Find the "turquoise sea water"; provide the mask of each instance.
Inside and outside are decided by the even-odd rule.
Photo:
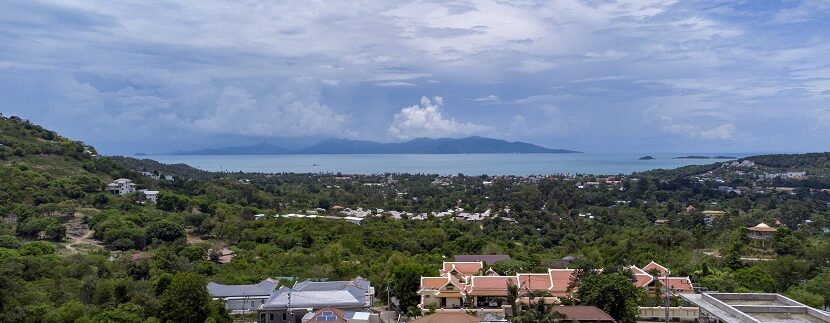
[[[667,169],[696,164],[708,164],[724,160],[708,159],[672,159],[673,157],[697,155],[710,156],[724,155],[738,157],[744,157],[756,154],[710,153],[705,154],[697,153],[582,153],[580,154],[433,154],[420,155],[400,154],[335,155],[159,155],[139,157],[153,159],[163,163],[183,163],[200,169],[212,171],[232,171],[278,173],[284,172],[305,173],[328,172],[350,174],[402,173],[456,174],[481,175],[587,174],[629,174],[633,172],[660,168]],[[655,160],[642,161],[637,159],[646,155],[654,156]]]

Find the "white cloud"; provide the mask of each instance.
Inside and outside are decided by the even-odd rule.
[[[485,103],[483,104],[494,103],[498,103],[502,101],[500,97],[497,95],[492,94],[488,95],[479,97],[473,99],[474,102]]]
[[[284,92],[277,96],[269,97],[265,99],[257,99],[244,89],[228,86],[223,90],[213,111],[204,116],[189,123],[191,127],[201,131],[213,134],[231,134],[253,136],[292,136],[335,135],[346,136],[350,135],[346,127],[350,116],[337,113],[325,105],[318,102],[312,98],[302,97],[293,92]]]
[[[735,140],[736,132],[736,126],[732,123],[725,123],[714,127],[708,128],[695,125],[675,123],[670,117],[664,116],[661,118],[662,124],[662,130],[670,133],[683,135],[687,137],[711,140]]]
[[[548,70],[552,69],[557,65],[552,62],[545,60],[534,59],[530,59],[522,62],[522,63],[517,69],[524,72],[530,73],[534,73]]]
[[[473,123],[459,122],[452,118],[445,117],[440,110],[443,105],[443,97],[437,96],[431,100],[425,96],[421,98],[420,104],[402,108],[399,113],[395,115],[392,123],[389,128],[390,135],[399,139],[410,139],[424,137],[432,138],[469,136],[474,134],[481,133],[490,129],[489,127]]]

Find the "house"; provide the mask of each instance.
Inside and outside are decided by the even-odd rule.
[[[263,304],[278,285],[277,282],[269,278],[262,281],[260,283],[247,285],[226,285],[213,282],[209,282],[207,286],[208,292],[214,300],[218,300],[224,303],[226,309],[233,313],[246,313],[257,310]]]
[[[301,323],[303,318],[310,312],[314,312],[328,308],[338,309],[347,312],[364,312],[373,305],[372,300],[375,291],[370,285],[369,281],[359,276],[351,281],[335,281],[317,282],[305,281],[295,283],[293,287],[284,286],[273,291],[265,302],[257,309],[258,323]],[[322,315],[328,317],[332,316]]]
[[[609,314],[594,306],[555,306],[551,309],[565,316],[565,322],[594,323],[615,323],[615,321]]]
[[[157,203],[157,202],[159,191],[153,191],[144,189],[139,191],[145,195],[146,201],[150,202],[154,204]]]
[[[499,261],[504,260],[509,260],[512,258],[508,255],[503,254],[499,255],[455,255],[455,262],[482,262],[487,265],[492,265]]]
[[[131,180],[124,178],[120,178],[107,185],[107,191],[112,194],[117,195],[125,195],[136,191],[136,185]]]
[[[345,311],[343,310],[331,307],[327,307],[314,312],[308,312],[301,320],[302,323],[325,321],[329,322],[350,323],[362,323],[379,322],[379,315],[368,312]]]

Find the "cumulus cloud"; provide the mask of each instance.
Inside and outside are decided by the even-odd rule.
[[[445,117],[441,111],[443,104],[443,97],[437,96],[431,99],[425,97],[421,97],[420,104],[402,108],[399,113],[395,115],[392,123],[389,128],[390,135],[398,139],[410,139],[424,137],[432,138],[449,137],[460,137],[480,133],[486,131],[491,128],[486,126],[472,123],[459,122],[452,118]]]

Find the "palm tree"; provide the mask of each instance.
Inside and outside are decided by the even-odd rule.
[[[511,306],[511,311],[512,317],[517,317],[518,315],[517,301],[519,293],[519,287],[511,282],[508,282],[507,291],[508,289],[507,301]]]

